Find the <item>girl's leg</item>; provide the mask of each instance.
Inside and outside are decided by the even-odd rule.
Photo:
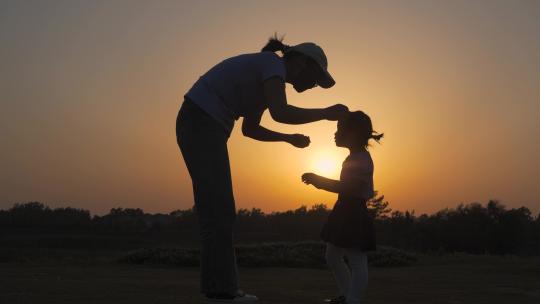
[[[364,252],[356,250],[351,250],[346,250],[346,254],[352,274],[352,277],[346,298],[347,304],[357,304],[361,303],[361,297],[364,291],[367,286],[368,278],[368,273],[367,256]]]
[[[345,296],[348,294],[351,278],[350,271],[346,264],[344,260],[345,250],[330,243],[327,243],[325,256],[327,264],[332,271],[336,280],[341,295]]]

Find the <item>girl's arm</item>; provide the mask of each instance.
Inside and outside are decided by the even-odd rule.
[[[348,109],[345,105],[338,104],[322,109],[308,109],[300,108],[287,104],[285,89],[285,82],[279,77],[273,77],[266,80],[263,85],[264,89],[264,93],[268,106],[271,115],[274,120],[281,123],[292,124],[303,124],[323,120],[337,120],[348,114]]]
[[[320,176],[316,174],[312,173],[306,173],[302,175],[302,181],[307,184],[311,184],[317,188],[336,193],[341,193],[342,189],[342,185],[339,180],[335,180]]]
[[[363,188],[367,186],[367,183],[363,181],[348,182],[330,179],[313,173],[306,173],[302,175],[302,181],[307,184],[311,184],[317,188],[325,190],[331,192],[349,196],[357,196],[359,192],[359,188]]]
[[[301,148],[307,147],[310,143],[310,139],[306,136],[301,134],[286,134],[273,131],[263,127],[260,124],[260,122],[263,112],[252,115],[244,117],[242,125],[242,131],[243,135],[260,141],[275,142],[279,141],[286,142],[296,147]]]

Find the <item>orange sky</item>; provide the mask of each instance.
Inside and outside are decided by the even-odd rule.
[[[142,208],[147,212],[167,212],[192,206],[191,183],[175,141],[174,123],[183,95],[200,75],[222,59],[242,53],[258,51],[275,31],[286,34],[285,43],[316,42],[325,49],[337,85],[329,90],[317,88],[300,95],[287,87],[289,103],[303,107],[324,107],[338,102],[370,114],[376,130],[386,133],[381,145],[373,144],[376,189],[387,197],[393,209],[431,212],[462,203],[499,199],[509,207],[527,206],[535,212],[540,212],[540,45],[540,1],[388,1],[352,2],[250,1],[215,2],[73,1],[37,2],[3,1],[0,5],[0,148],[0,209],[7,209],[17,202],[40,201],[52,207],[73,206],[101,214],[114,207]],[[292,126],[274,123],[266,112],[262,125],[280,131],[310,135],[313,145],[301,150],[284,143],[261,143],[241,136],[238,122],[229,142],[230,155],[237,208],[259,207],[266,211],[290,209],[321,202],[331,206],[336,196],[301,184],[300,174],[310,171],[325,173],[320,162],[335,166],[329,176],[337,177],[338,168],[348,152],[333,145],[334,122]]]

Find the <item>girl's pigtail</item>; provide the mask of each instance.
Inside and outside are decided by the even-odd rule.
[[[373,134],[372,133],[371,138],[374,139],[378,144],[381,138],[382,139],[384,137],[384,133],[380,133],[382,134]]]

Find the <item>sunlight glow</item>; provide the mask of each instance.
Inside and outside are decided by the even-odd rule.
[[[312,167],[315,173],[327,177],[336,179],[339,177],[339,173],[341,168],[341,162],[336,155],[325,153],[326,154],[321,154],[314,158],[312,162]]]

